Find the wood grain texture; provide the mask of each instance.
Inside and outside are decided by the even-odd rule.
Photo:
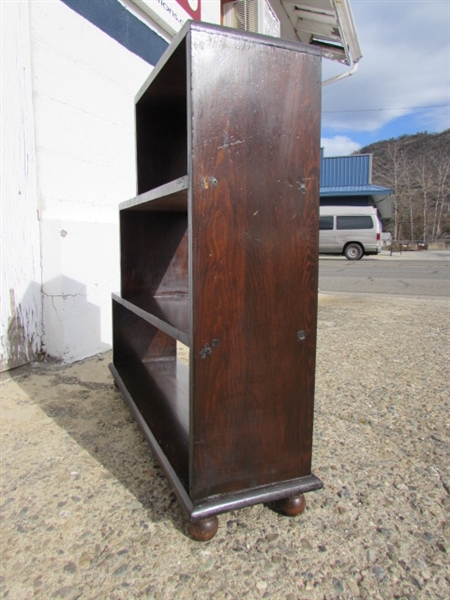
[[[234,37],[212,36],[192,32],[192,148],[193,174],[191,267],[193,307],[191,384],[192,406],[192,437],[191,492],[194,499],[223,494],[309,475],[311,463],[317,306],[320,121],[320,59],[305,52],[294,52]]]
[[[121,251],[121,288],[123,297],[133,296],[188,295],[188,253],[187,214],[180,212],[156,212],[127,210],[121,212],[120,221]]]
[[[112,294],[112,299],[123,305],[127,310],[132,312],[140,318],[153,325],[175,339],[181,342],[186,346],[190,346],[189,325],[189,300],[188,296],[173,296],[169,295],[154,297],[146,295],[130,296],[126,298],[116,294]]]
[[[126,388],[127,394],[151,431],[159,446],[171,464],[181,483],[188,489],[189,442],[188,368],[176,359],[176,343],[174,339],[129,311],[118,302],[113,301],[114,337],[113,342],[114,348],[113,357],[114,367],[120,378],[120,384]]]
[[[292,496],[321,487],[321,483],[311,472],[317,307],[320,134],[320,54],[303,45],[201,24],[192,23],[177,37],[178,48],[167,53],[167,63],[158,67],[149,87],[140,91],[137,108],[138,197],[125,203],[121,211],[121,296],[114,303],[114,369],[122,390],[191,520],[205,519],[230,509]],[[175,338],[190,345],[189,380],[179,371],[175,358]]]

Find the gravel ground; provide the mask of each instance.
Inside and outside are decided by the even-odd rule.
[[[218,535],[209,543],[196,543],[188,537],[185,520],[165,479],[108,372],[109,353],[72,365],[38,363],[2,374],[1,570],[0,597],[14,599],[213,599],[305,599],[363,598],[448,599],[450,595],[450,525],[449,300],[336,295],[319,295],[319,329],[313,471],[324,481],[324,490],[307,494],[307,508],[301,517],[288,519],[261,505],[221,515]]]

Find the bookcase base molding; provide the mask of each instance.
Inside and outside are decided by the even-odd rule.
[[[172,487],[179,503],[189,521],[189,531],[192,537],[199,541],[209,541],[216,534],[218,527],[218,515],[234,510],[257,504],[271,504],[274,509],[287,516],[298,516],[304,511],[306,504],[304,493],[323,488],[322,481],[313,474],[293,480],[229,495],[223,497],[219,496],[194,504],[154,436],[141,411],[134,401],[127,387],[113,363],[109,367],[116,385],[121,392],[155,456]]]

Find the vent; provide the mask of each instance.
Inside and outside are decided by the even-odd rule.
[[[267,0],[235,0],[237,1],[226,3],[223,7],[223,25],[241,30],[268,35],[275,37],[280,37],[280,22]]]

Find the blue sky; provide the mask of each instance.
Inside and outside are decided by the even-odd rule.
[[[450,128],[450,0],[350,0],[357,32],[363,56],[354,75],[323,88],[322,104],[322,143],[326,156],[348,155],[366,145],[377,141],[425,131],[436,133]],[[347,69],[324,59],[322,76],[326,79]]]

